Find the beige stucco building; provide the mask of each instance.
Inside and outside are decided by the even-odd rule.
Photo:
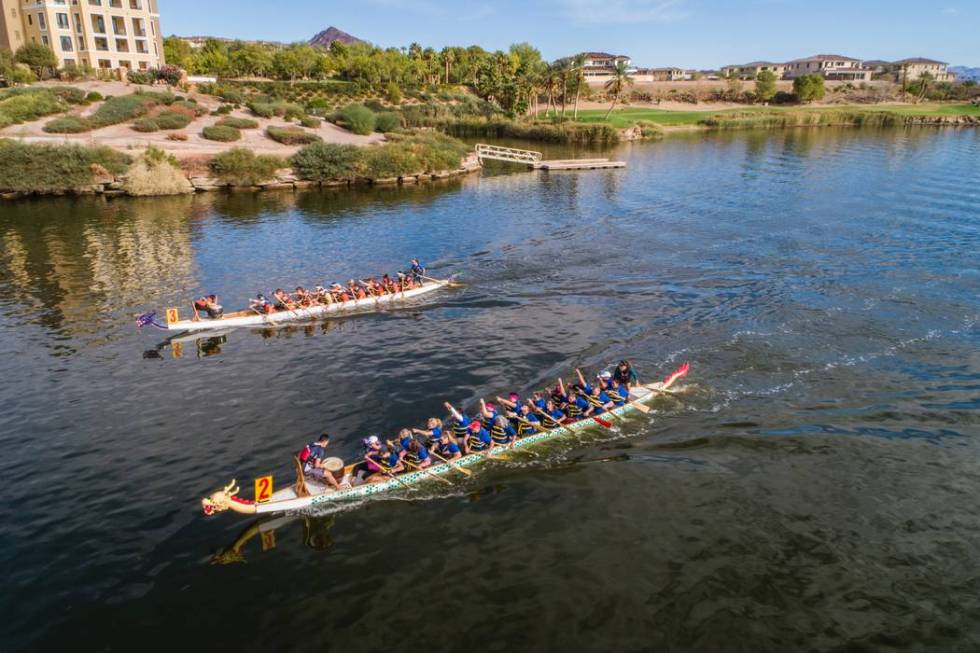
[[[819,54],[810,57],[794,60],[787,63],[785,70],[785,77],[790,80],[804,75],[817,74],[828,80],[849,81],[871,81],[872,70],[863,67],[861,60],[839,55],[825,54]]]
[[[955,74],[948,72],[948,63],[926,58],[910,58],[891,63],[891,68],[898,77],[898,81],[915,81],[927,73],[931,75],[934,81],[945,82],[955,81]]]
[[[734,76],[744,80],[752,80],[756,79],[759,73],[765,71],[774,73],[777,79],[783,78],[787,64],[764,61],[749,62],[751,63],[725,66],[721,68],[722,77],[727,77]]]
[[[131,70],[153,68],[165,63],[157,0],[0,0],[0,48],[14,50],[27,43],[42,43],[53,50],[61,66],[73,64],[83,67],[110,69],[126,68]]]

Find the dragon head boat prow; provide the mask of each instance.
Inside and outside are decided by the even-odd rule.
[[[203,511],[206,516],[211,516],[218,513],[230,510],[244,514],[254,514],[256,510],[255,502],[250,500],[241,498],[236,496],[241,489],[236,484],[235,478],[231,482],[222,489],[213,493],[208,497],[203,498],[201,502]]]

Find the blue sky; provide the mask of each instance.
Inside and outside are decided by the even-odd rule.
[[[435,47],[476,44],[488,49],[504,49],[513,42],[527,41],[537,46],[548,60],[588,49],[630,55],[638,65],[707,68],[759,59],[781,61],[817,53],[838,53],[865,59],[896,59],[915,56],[936,58],[954,64],[980,66],[980,2],[976,0],[863,0],[483,0],[450,2],[443,0],[280,0],[271,5],[277,9],[271,21],[267,15],[268,2],[257,0],[159,0],[163,34],[202,35],[285,41],[306,40],[329,24],[381,46],[406,46],[413,41]]]

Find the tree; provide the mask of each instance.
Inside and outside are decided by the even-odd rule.
[[[0,49],[0,75],[8,78],[12,75],[14,68],[14,57],[11,51],[4,49]]]
[[[19,47],[14,56],[15,61],[26,65],[40,78],[44,78],[47,72],[57,67],[58,63],[57,57],[51,49],[41,44],[33,43],[29,43]]]
[[[760,102],[767,103],[775,96],[776,90],[776,75],[771,71],[760,71],[756,77],[755,90],[756,97]]]
[[[182,39],[175,36],[170,36],[165,38],[163,42],[164,52],[164,58],[167,64],[176,65],[186,70],[190,67],[193,55],[193,51],[189,43]]]
[[[794,94],[799,102],[809,102],[822,99],[825,94],[825,87],[823,77],[815,74],[799,76],[794,79],[793,86]]]
[[[627,87],[631,87],[634,83],[633,79],[628,73],[626,63],[622,61],[618,61],[613,72],[613,77],[605,83],[604,87],[607,93],[613,94],[613,99],[609,109],[605,115],[604,119],[608,119],[611,112],[624,91]]]
[[[742,82],[738,75],[733,71],[729,71],[729,73],[726,77],[726,82],[729,99],[734,101],[738,100],[742,90]]]
[[[257,43],[249,43],[237,42],[230,48],[229,61],[229,68],[235,76],[260,76],[268,74],[272,67],[272,57],[265,46]]]
[[[585,73],[584,73],[586,58],[584,54],[579,54],[574,57],[572,62],[574,75],[575,95],[573,114],[573,119],[577,120],[579,100],[582,88],[585,84]]]

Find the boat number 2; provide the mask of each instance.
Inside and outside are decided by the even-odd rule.
[[[258,503],[266,502],[270,500],[273,492],[273,475],[266,475],[255,479],[255,501]]]

